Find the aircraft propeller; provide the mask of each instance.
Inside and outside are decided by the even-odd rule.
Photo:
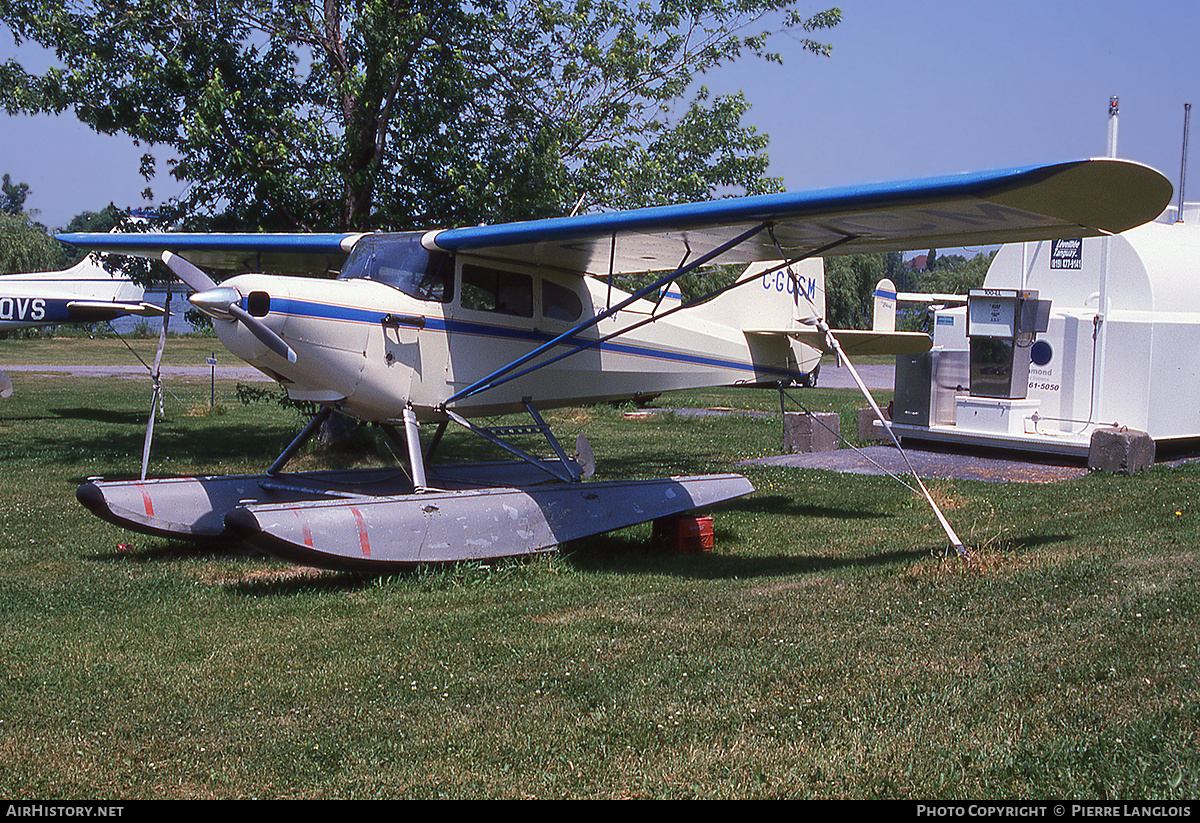
[[[198,267],[187,260],[169,251],[163,251],[162,260],[173,273],[183,281],[194,293],[188,298],[192,304],[209,315],[234,321],[240,321],[257,339],[281,357],[293,364],[297,361],[296,353],[284,340],[257,317],[253,316],[241,307],[241,296],[236,289],[220,286]]]
[[[235,322],[240,321],[262,342],[275,352],[291,362],[296,362],[296,354],[282,339],[259,319],[243,309],[240,304],[241,296],[236,289],[220,286],[198,267],[178,255],[165,251],[162,255],[163,262],[193,292],[188,301],[209,315]],[[166,341],[168,320],[170,315],[170,289],[167,289],[166,306],[157,349],[151,373],[153,390],[142,454],[141,480],[146,480],[156,417],[160,413],[163,401],[163,387],[161,379],[161,364]],[[0,397],[6,388],[11,394],[11,384],[7,384],[7,377],[0,373]]]

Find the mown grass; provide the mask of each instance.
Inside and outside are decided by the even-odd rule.
[[[1200,704],[1197,700],[1200,472],[1195,465],[1160,466],[1134,477],[1099,475],[1053,484],[930,481],[930,489],[975,554],[968,560],[945,556],[943,535],[921,500],[889,478],[746,466],[757,492],[714,511],[717,547],[710,555],[674,555],[653,550],[647,525],[583,541],[537,561],[422,569],[382,578],[313,571],[230,550],[204,549],[124,532],[95,519],[73,500],[84,477],[138,472],[148,381],[16,376],[16,394],[0,407],[0,794],[12,798],[556,798],[1191,798],[1200,794]],[[602,406],[547,415],[565,443],[582,431],[592,441],[602,477],[730,471],[738,461],[779,452],[780,424],[774,417],[697,418],[671,413],[630,420],[623,409]],[[153,452],[157,474],[259,471],[289,440],[301,420],[278,404],[239,404],[231,384],[218,384],[219,413],[204,414],[210,383],[175,381]],[[719,391],[658,400],[660,408],[688,404],[775,411],[775,394]],[[821,389],[800,393],[810,409],[840,411],[847,432],[859,401],[852,393]]]

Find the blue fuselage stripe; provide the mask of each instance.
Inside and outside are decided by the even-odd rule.
[[[748,362],[681,351],[673,351],[622,342],[608,341],[590,346],[591,349],[648,359],[714,368],[723,368],[752,373],[794,378],[803,374],[798,371],[753,365]],[[380,326],[386,313],[378,310],[351,307],[290,298],[275,298],[272,302],[272,312],[302,319],[326,320]],[[438,315],[426,314],[424,329],[449,335],[460,334],[488,338],[527,342],[535,344],[544,343],[556,336],[547,333],[486,323],[447,318]],[[586,338],[576,337],[563,341],[562,346],[575,347],[583,346],[592,342]]]

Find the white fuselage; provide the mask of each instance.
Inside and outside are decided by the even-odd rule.
[[[74,322],[78,322],[78,314],[71,311],[70,306],[81,303],[115,303],[136,304],[143,298],[144,290],[127,278],[110,273],[88,256],[69,270],[59,271],[0,275],[0,331]]]
[[[484,296],[463,277],[463,261],[457,262],[452,297],[444,302],[417,299],[381,282],[368,279],[335,280],[255,274],[243,274],[220,284],[237,289],[244,299],[258,291],[270,295],[270,309],[260,318],[297,353],[293,364],[269,350],[240,322],[216,319],[216,332],[229,350],[283,384],[291,398],[336,405],[343,412],[371,422],[395,421],[409,405],[422,420],[445,419],[440,409],[450,397],[629,296],[594,278],[532,271],[500,270],[501,284]],[[747,335],[736,324],[751,309],[791,320],[794,299],[773,280],[748,283],[707,304],[661,317],[670,304],[658,306],[659,318],[506,383],[452,403],[449,408],[466,417],[520,411],[524,397],[541,409],[608,401],[688,388],[786,381],[812,369],[818,355],[782,335]],[[656,306],[642,299],[536,358],[527,367],[652,318]]]

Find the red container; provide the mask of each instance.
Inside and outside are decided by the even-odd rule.
[[[681,516],[657,519],[653,524],[652,538],[655,544],[666,550],[681,553],[701,553],[710,552],[714,546],[713,520],[711,516],[696,517],[688,516]]]

